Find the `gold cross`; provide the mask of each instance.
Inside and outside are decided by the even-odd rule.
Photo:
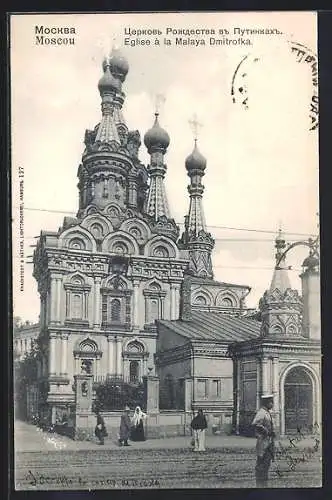
[[[156,94],[155,99],[155,114],[159,114],[160,109],[162,105],[165,101],[166,99],[164,95],[160,93],[161,94]]]
[[[198,121],[197,117],[196,112],[193,116],[193,118],[189,120],[189,123],[192,129],[194,136],[195,143],[197,141],[198,137],[198,128],[204,126],[199,122]]]
[[[108,59],[111,51],[111,47],[112,45],[110,36],[102,35],[101,36],[98,41],[97,44],[102,50],[103,51],[103,55]]]

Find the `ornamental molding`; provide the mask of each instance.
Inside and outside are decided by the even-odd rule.
[[[303,303],[302,299],[297,290],[294,290],[289,288],[282,292],[277,288],[272,291],[266,290],[263,296],[260,301],[259,306],[260,310],[267,308],[274,308],[272,307],[281,308],[293,307],[295,308],[300,307],[301,309]]]
[[[230,350],[233,358],[242,357],[253,355],[257,356],[270,355],[276,355],[280,356],[280,354],[286,355],[305,354],[317,356],[321,356],[321,345],[316,343],[312,344],[313,343],[302,345],[304,344],[297,344],[287,345],[280,343],[270,343],[258,344],[242,346],[239,342],[239,344],[230,346]]]
[[[92,289],[91,285],[87,284],[82,284],[68,283],[64,283],[64,285],[63,285],[65,290],[76,291],[76,292],[80,291],[84,292],[88,292]]]
[[[160,216],[156,222],[151,216],[150,219],[150,225],[152,233],[162,234],[168,237],[174,241],[178,239],[180,231],[179,227],[175,223],[174,219],[169,219],[165,216]]]
[[[224,357],[229,358],[229,355],[228,346],[221,346],[215,345],[207,344],[203,346],[193,346],[194,355],[196,356],[203,357],[215,358]]]

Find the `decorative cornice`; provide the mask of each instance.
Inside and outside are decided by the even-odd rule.
[[[294,342],[288,344],[285,342],[285,338],[278,340],[266,340],[266,338],[260,338],[262,339],[253,340],[231,344],[229,347],[230,355],[233,357],[244,357],[248,355],[255,355],[259,356],[265,354],[273,354],[277,355],[284,354],[299,354],[297,353],[312,355],[321,357],[321,345],[319,341],[300,339],[294,339]]]

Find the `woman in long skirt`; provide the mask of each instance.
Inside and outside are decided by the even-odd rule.
[[[147,416],[141,409],[138,405],[135,409],[134,415],[132,419],[131,440],[134,441],[145,441],[144,426],[144,421]]]

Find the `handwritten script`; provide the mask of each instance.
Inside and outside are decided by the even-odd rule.
[[[128,488],[156,488],[160,487],[160,482],[156,479],[121,479],[121,480],[106,478],[97,478],[85,479],[78,475],[74,476],[70,476],[62,474],[51,475],[45,474],[33,473],[30,469],[25,478],[28,482],[30,486],[38,487],[39,486],[61,486],[65,488],[70,488],[74,486],[81,486],[90,489],[101,487],[125,489]]]
[[[279,441],[275,448],[276,472],[279,477],[282,477],[284,473],[294,471],[299,464],[309,461],[319,450],[320,446],[320,441],[318,437],[306,435],[298,426],[296,436],[287,439],[289,444],[285,445]],[[287,469],[280,471],[278,460],[286,461]],[[309,446],[304,446],[303,448],[299,448],[299,444],[306,439],[309,439],[311,442]]]

